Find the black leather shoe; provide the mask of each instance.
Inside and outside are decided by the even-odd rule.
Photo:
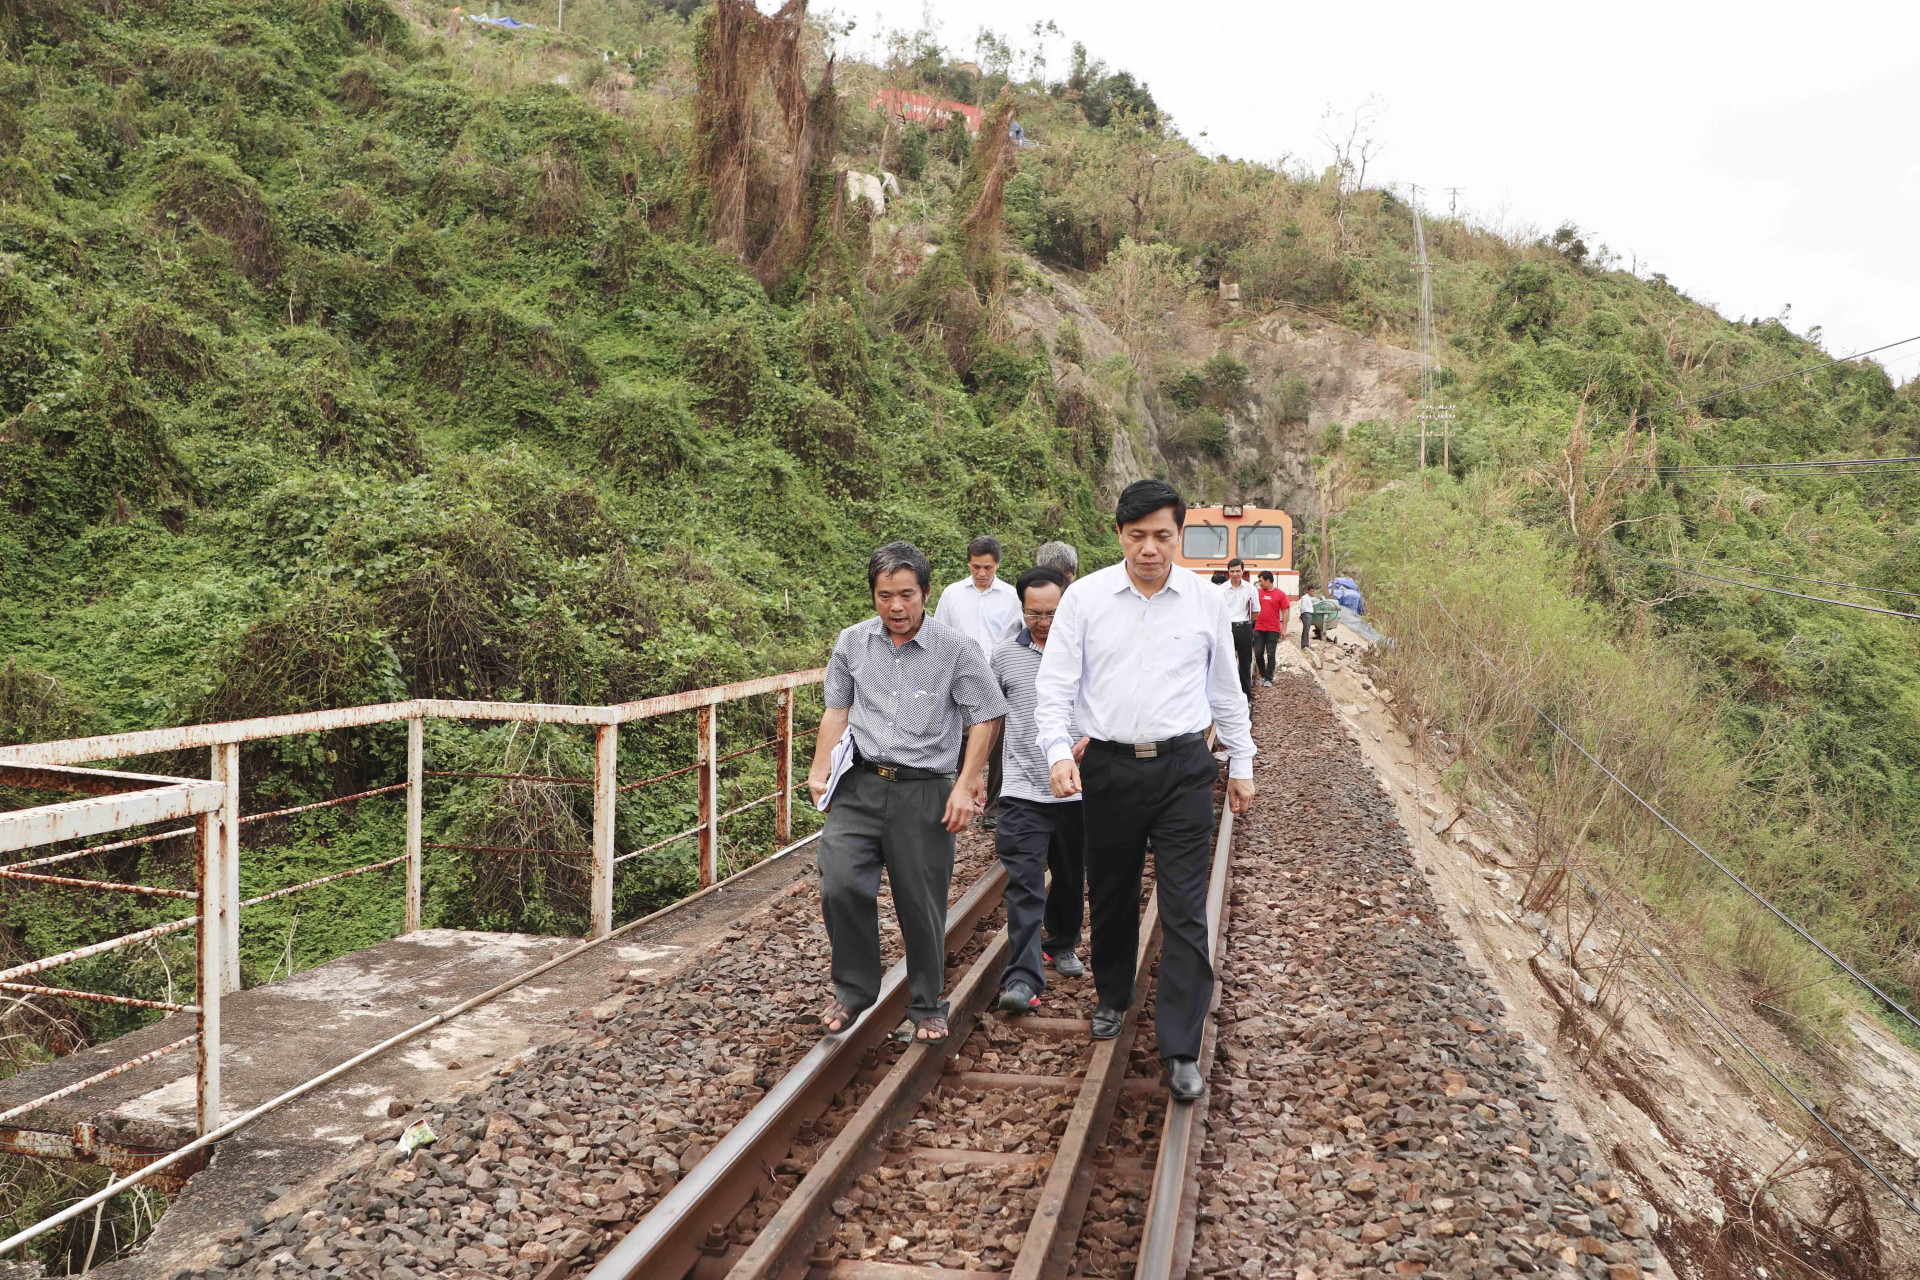
[[[1097,1008],[1091,1019],[1091,1037],[1097,1041],[1114,1039],[1120,1035],[1126,1011],[1102,1007]]]
[[[1195,1060],[1188,1058],[1167,1059],[1165,1067],[1171,1095],[1178,1102],[1191,1102],[1200,1098],[1205,1090],[1205,1083]]]

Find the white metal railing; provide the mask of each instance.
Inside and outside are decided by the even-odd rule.
[[[423,860],[427,849],[497,851],[423,840],[424,783],[429,777],[511,777],[592,788],[591,849],[575,852],[588,860],[588,939],[604,939],[613,932],[614,875],[618,864],[682,840],[697,839],[701,894],[718,884],[722,825],[730,817],[768,802],[774,806],[774,849],[786,851],[792,843],[793,743],[795,692],[822,681],[824,670],[815,669],[605,706],[428,699],[0,747],[0,785],[81,793],[81,799],[0,813],[0,855],[185,819],[192,824],[0,865],[0,880],[191,900],[195,909],[189,916],[0,970],[0,991],[190,1012],[198,1020],[195,1034],[0,1113],[0,1125],[187,1045],[197,1048],[197,1126],[204,1139],[221,1130],[220,1037],[221,994],[240,988],[239,947],[241,913],[249,907],[350,877],[405,864],[405,932],[421,927]],[[405,850],[400,854],[248,898],[240,898],[240,832],[247,824],[405,791]],[[248,815],[241,812],[240,745],[267,739],[404,721],[407,726],[406,779],[327,800]],[[424,770],[424,724],[427,718],[590,726],[595,729],[595,766],[591,779]],[[50,969],[188,929],[197,930],[197,982],[195,1004],[154,1001],[21,981]],[[41,870],[103,852],[179,838],[196,839],[194,888],[190,890],[113,882]],[[698,821],[686,830],[624,855],[615,850],[616,810],[621,796],[690,772],[698,776]],[[686,766],[624,784],[616,777],[620,726],[686,711],[696,716],[695,760]],[[777,730],[771,739],[722,755],[718,751],[718,709],[727,702],[777,694]],[[772,748],[775,752],[775,790],[724,812],[718,811],[722,762]],[[209,779],[183,778],[77,766],[94,762],[201,748],[211,752]],[[24,1149],[47,1155],[50,1135],[28,1132]],[[75,1135],[73,1149],[91,1146],[91,1135]],[[150,1158],[122,1161],[133,1169],[152,1162]],[[0,1149],[15,1131],[0,1129]]]

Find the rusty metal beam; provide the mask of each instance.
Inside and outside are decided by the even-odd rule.
[[[51,742],[0,747],[0,762],[61,765],[160,753],[389,722],[420,714],[414,701],[316,711],[227,722],[138,731]]]
[[[781,1158],[800,1124],[823,1113],[831,1100],[853,1078],[867,1049],[879,1045],[903,1019],[909,999],[904,959],[887,971],[879,999],[842,1033],[824,1036],[768,1093],[591,1271],[586,1280],[663,1280],[685,1276],[694,1265],[709,1225],[729,1222],[752,1195],[767,1170]],[[998,861],[947,913],[946,947],[951,951],[961,945],[1001,900],[1007,877]]]
[[[167,1150],[99,1137],[93,1125],[81,1124],[70,1134],[66,1134],[0,1125],[0,1152],[102,1165],[121,1178],[134,1173],[170,1154]],[[171,1194],[205,1164],[203,1155],[197,1160],[181,1161],[163,1174],[146,1179]]]
[[[621,723],[708,706],[769,693],[774,693],[823,682],[825,667],[808,670],[758,678],[726,685],[686,691],[617,705],[611,708]]]
[[[209,812],[219,807],[224,789],[215,781],[182,779],[148,790],[125,792],[0,813],[0,854]]]

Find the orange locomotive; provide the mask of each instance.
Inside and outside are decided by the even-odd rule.
[[[1292,598],[1299,595],[1299,577],[1293,566],[1294,540],[1291,518],[1283,511],[1242,505],[1188,507],[1180,548],[1174,562],[1207,576],[1225,569],[1229,560],[1236,557],[1244,560],[1249,577],[1256,579],[1261,570],[1273,571],[1277,585]]]

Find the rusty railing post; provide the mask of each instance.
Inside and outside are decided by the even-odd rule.
[[[416,716],[408,718],[406,816],[406,872],[404,932],[412,932],[422,928],[422,897],[423,851],[422,839],[423,795],[424,717]]]
[[[787,687],[778,694],[776,762],[775,837],[775,849],[783,848],[792,840],[792,808],[793,718],[796,690]]]
[[[618,725],[606,724],[596,728],[590,900],[589,938],[605,937],[612,929],[615,826],[617,798],[617,763]]]
[[[222,873],[218,888],[222,898],[222,991],[238,991],[241,987],[239,934],[240,930],[240,912],[237,905],[241,900],[239,882],[240,854],[240,781],[239,746],[238,742],[213,746],[211,750],[211,779],[224,783],[225,793],[218,815]]]
[[[714,884],[718,878],[719,827],[718,817],[717,704],[708,704],[697,708],[698,820],[700,827],[698,842],[699,882],[703,888]]]
[[[199,815],[197,961],[196,1002],[199,1007],[197,1054],[197,1117],[199,1134],[209,1133],[221,1124],[220,1035],[221,1000],[225,970],[226,904],[232,900],[225,897],[225,843],[220,813],[212,812]]]

